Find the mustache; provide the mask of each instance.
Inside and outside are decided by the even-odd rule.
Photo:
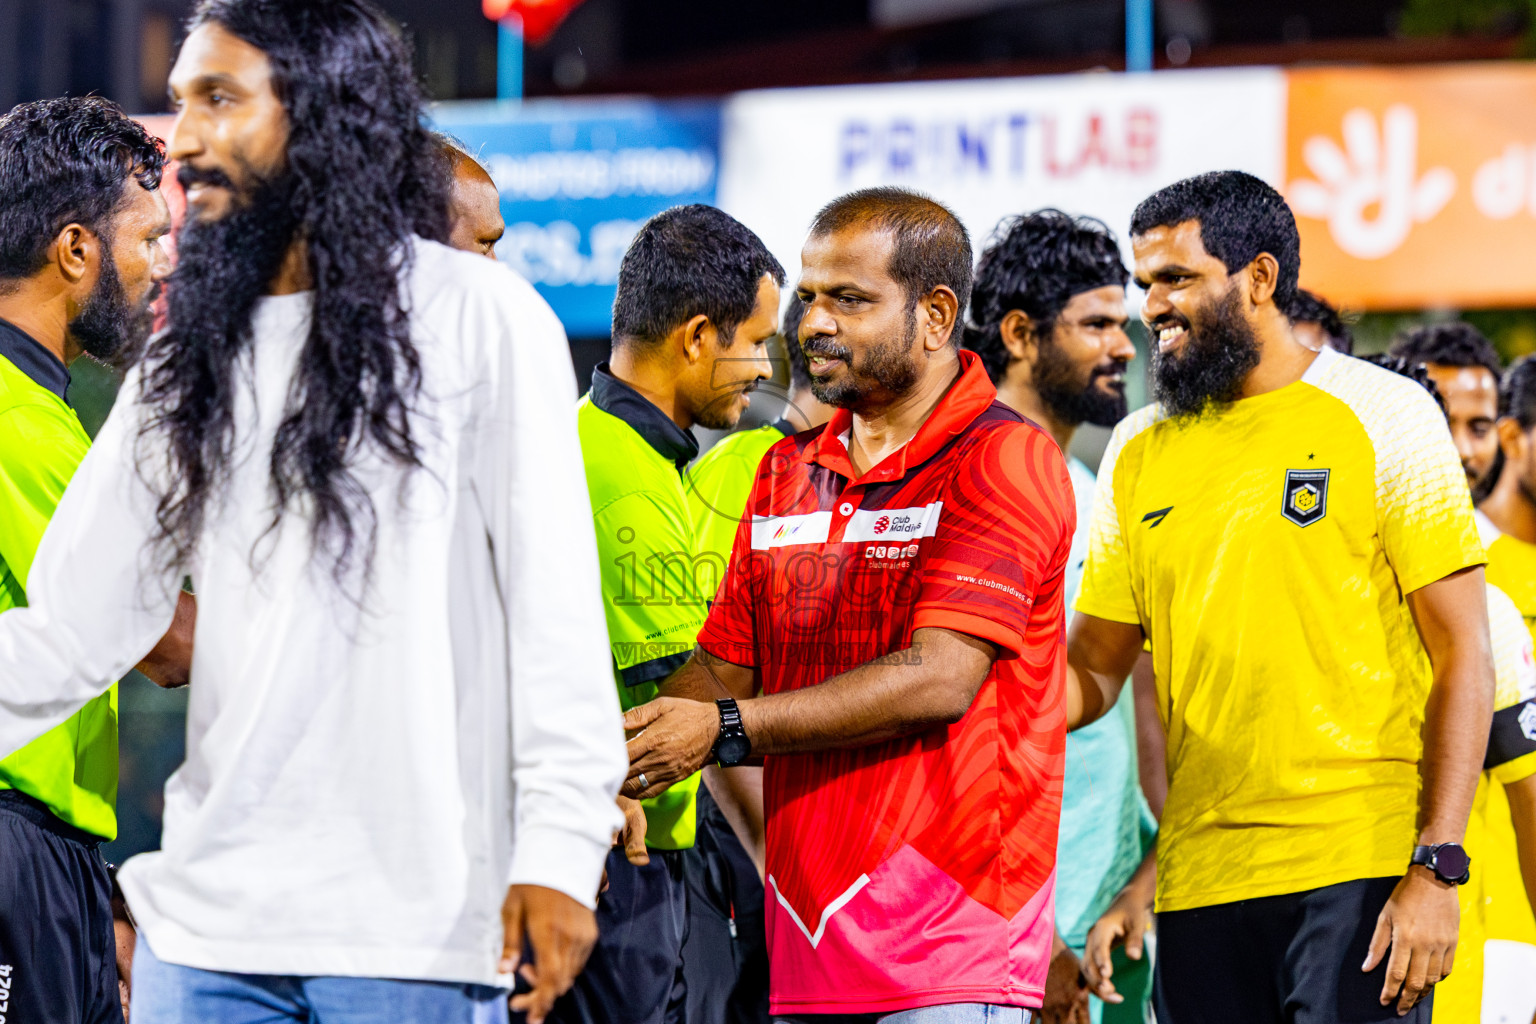
[[[1167,327],[1181,327],[1188,331],[1191,327],[1190,320],[1178,313],[1171,310],[1147,322],[1147,326],[1155,333]]]
[[[225,188],[231,191],[237,191],[236,187],[231,179],[222,171],[216,168],[199,169],[184,163],[179,169],[177,175],[178,182],[183,189],[188,189],[195,185],[199,185]]]
[[[803,353],[807,356],[817,355],[849,362],[852,352],[847,348],[836,343],[826,336],[818,335],[810,338],[800,343]]]
[[[1090,374],[1090,383],[1099,378],[1124,375],[1127,370],[1129,361],[1124,359],[1112,359],[1093,368]]]

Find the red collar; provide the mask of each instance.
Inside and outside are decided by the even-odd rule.
[[[962,371],[910,441],[865,474],[860,481],[881,482],[896,480],[906,475],[908,465],[920,464],[930,458],[953,437],[961,433],[996,400],[996,390],[978,356],[972,351],[961,349],[958,354]],[[852,413],[845,409],[837,409],[821,432],[801,453],[801,461],[820,465],[855,482],[855,474],[842,436],[851,432]]]

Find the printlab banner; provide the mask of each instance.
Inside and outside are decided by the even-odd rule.
[[[948,204],[965,222],[978,252],[1003,217],[1048,206],[1104,220],[1124,242],[1134,206],[1157,188],[1189,175],[1217,168],[1243,169],[1279,185],[1283,170],[1286,82],[1283,71],[1262,68],[1130,75],[1101,74],[749,92],[730,97],[725,106],[720,205],[759,233],[793,276],[804,235],[816,210],[833,197],[857,188],[888,184],[918,189]]]
[[[619,262],[641,223],[659,211],[685,203],[715,203],[719,161],[720,120],[718,103],[663,103],[644,101],[535,101],[513,106],[494,104],[445,105],[436,111],[436,126],[460,140],[488,169],[500,191],[507,232],[497,249],[498,257],[530,280],[548,301],[572,337],[608,335]]]

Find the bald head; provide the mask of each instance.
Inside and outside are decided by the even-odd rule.
[[[449,244],[455,248],[484,255],[495,260],[495,246],[505,232],[505,225],[500,208],[499,190],[487,171],[473,158],[452,143],[443,143],[452,168],[452,179],[449,209],[450,231]]]

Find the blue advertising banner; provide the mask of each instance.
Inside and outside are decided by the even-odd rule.
[[[675,205],[716,202],[720,145],[720,106],[713,102],[595,101],[549,100],[518,104],[450,104],[435,110],[436,127],[461,141],[484,165],[498,185],[508,232],[497,248],[497,256],[529,279],[549,302],[572,337],[607,337],[620,259],[641,224],[652,215]]]

